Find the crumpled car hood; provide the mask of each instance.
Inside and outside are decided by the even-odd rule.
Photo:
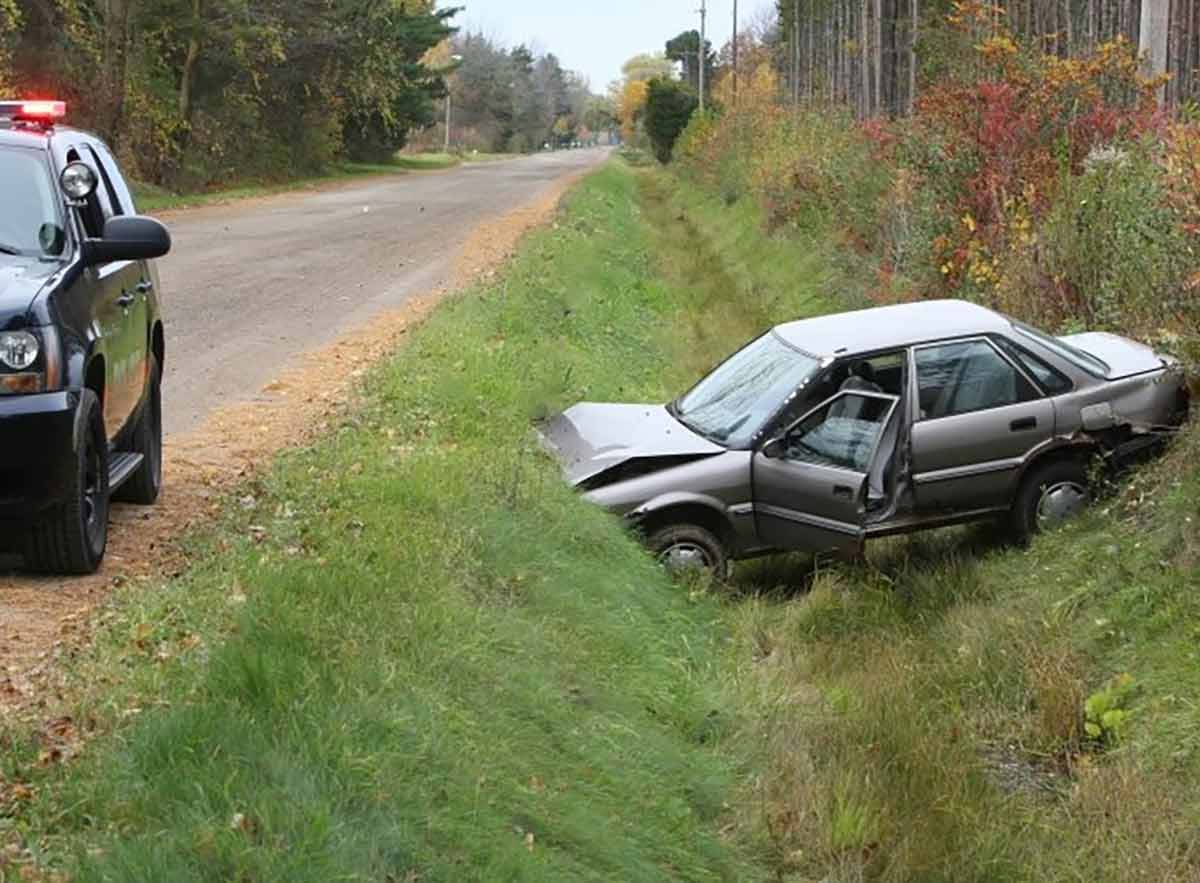
[[[574,485],[597,476],[609,469],[634,459],[708,456],[723,453],[724,448],[693,433],[673,418],[664,406],[647,404],[604,404],[582,403],[574,406],[549,422],[540,432],[544,442],[561,461],[568,480]]]
[[[1100,359],[1110,367],[1107,378],[1113,380],[1161,369],[1165,366],[1162,358],[1150,347],[1132,340],[1114,334],[1101,332],[1090,332],[1061,337],[1063,341]]]

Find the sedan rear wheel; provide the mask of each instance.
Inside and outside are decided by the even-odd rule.
[[[1080,460],[1070,459],[1053,461],[1033,469],[1022,484],[1012,511],[1013,530],[1019,540],[1026,541],[1036,534],[1054,529],[1079,514],[1092,500],[1085,463]]]
[[[720,538],[704,527],[691,524],[675,524],[660,529],[648,536],[647,545],[658,561],[673,575],[680,575],[707,571],[720,580],[727,577],[729,568],[729,554]]]

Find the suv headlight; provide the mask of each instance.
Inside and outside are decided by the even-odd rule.
[[[0,395],[44,392],[58,389],[61,382],[61,354],[56,329],[52,326],[29,330],[0,332]]]
[[[23,371],[33,365],[37,360],[40,350],[40,344],[38,338],[26,331],[0,333],[0,362],[6,367],[15,371]]]

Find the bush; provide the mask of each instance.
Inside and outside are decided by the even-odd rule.
[[[686,86],[676,81],[657,78],[649,82],[644,119],[644,126],[658,160],[665,165],[670,161],[675,144],[699,105],[697,99]]]
[[[1161,145],[1139,145],[1123,148],[1115,145],[1093,151],[1082,175],[1068,177],[1041,227],[1042,263],[1045,276],[1063,292],[1071,315],[1091,327],[1119,329],[1130,326],[1152,328],[1168,317],[1180,318],[1186,273],[1194,260],[1188,253],[1187,234],[1174,221],[1172,210],[1165,200],[1164,169],[1160,163]]]

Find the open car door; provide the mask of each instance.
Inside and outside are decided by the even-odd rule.
[[[805,415],[784,433],[759,449],[753,457],[754,510],[761,542],[779,550],[798,549],[816,553],[858,549],[863,541],[867,496],[874,466],[893,453],[880,447],[885,435],[895,444],[895,433],[888,431],[896,415],[899,400],[896,396],[864,391],[840,392]]]

